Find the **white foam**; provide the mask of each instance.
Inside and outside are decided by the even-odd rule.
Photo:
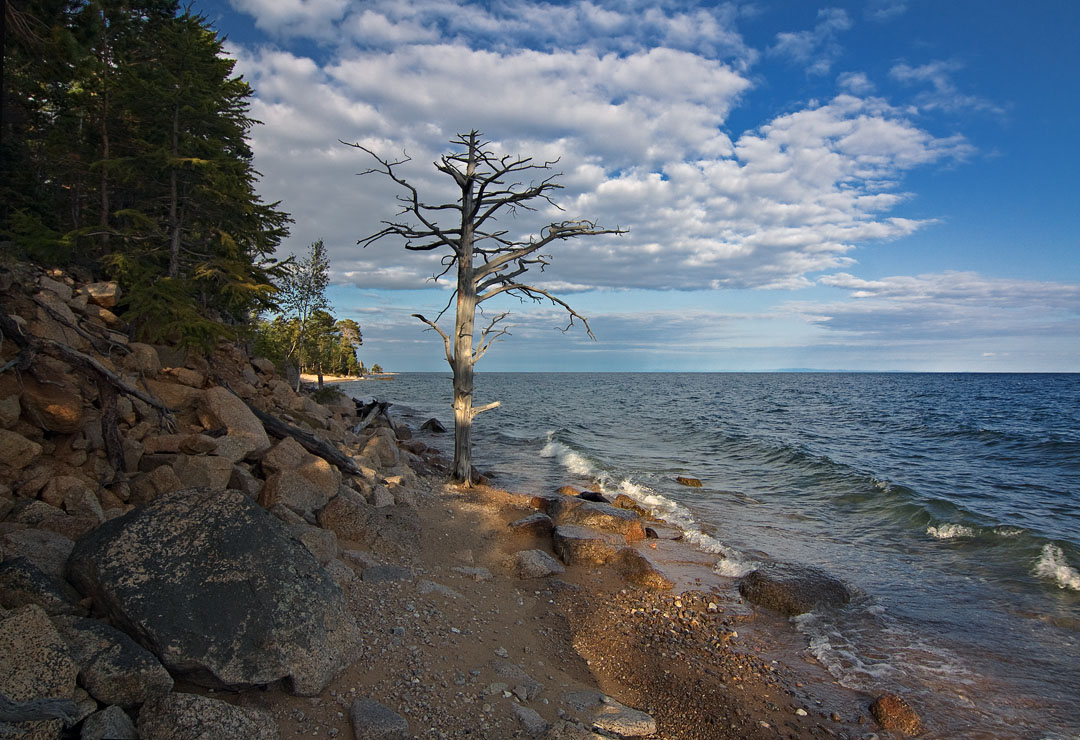
[[[1005,526],[999,526],[994,528],[993,532],[999,536],[1004,537],[1015,537],[1023,534],[1025,530],[1021,528]]]
[[[541,457],[555,457],[564,468],[575,474],[590,477],[594,475],[595,469],[593,465],[588,459],[565,444],[552,439],[549,432],[547,442],[540,452]]]
[[[938,539],[951,539],[965,537],[973,537],[977,534],[974,529],[964,525],[948,523],[939,526],[929,525],[926,531],[926,533]]]
[[[1080,573],[1076,569],[1069,565],[1061,548],[1053,544],[1047,544],[1043,546],[1041,554],[1035,565],[1034,572],[1037,576],[1055,581],[1059,588],[1080,591]]]

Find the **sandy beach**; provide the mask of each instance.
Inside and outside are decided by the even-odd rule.
[[[241,695],[236,701],[270,711],[286,737],[350,737],[348,708],[356,696],[374,697],[407,718],[413,738],[606,737],[592,732],[583,735],[573,723],[590,721],[581,696],[606,696],[653,717],[656,739],[864,737],[871,731],[866,698],[837,688],[823,671],[784,662],[794,649],[786,621],[746,606],[710,571],[708,559],[681,542],[649,540],[639,543],[677,583],[669,592],[635,588],[608,566],[569,566],[562,575],[524,580],[513,573],[513,553],[533,548],[551,552],[551,537],[512,533],[509,524],[531,513],[530,496],[487,487],[463,490],[447,484],[439,477],[421,476],[406,485],[420,512],[422,535],[418,550],[376,553],[374,562],[349,561],[360,577],[345,589],[364,634],[364,655],[317,698],[299,698],[277,690]],[[369,582],[367,569],[384,565],[408,569],[385,581]]]

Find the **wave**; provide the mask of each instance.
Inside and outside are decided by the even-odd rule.
[[[555,432],[549,432],[547,442],[539,453],[543,457],[556,458],[560,465],[570,473],[590,478],[600,485],[602,492],[627,495],[654,516],[681,530],[684,540],[704,552],[716,555],[720,558],[714,566],[714,573],[730,577],[740,577],[759,567],[759,563],[745,557],[739,552],[703,531],[688,509],[653,489],[630,478],[616,476],[603,469],[585,454],[554,438]]]
[[[1055,582],[1059,588],[1076,591],[1080,591],[1080,572],[1069,564],[1062,549],[1057,545],[1049,543],[1043,546],[1041,553],[1034,567],[1034,572],[1036,576]]]
[[[971,527],[959,524],[946,523],[939,526],[931,525],[927,527],[926,532],[933,537],[939,539],[969,538],[976,536],[976,530]]]

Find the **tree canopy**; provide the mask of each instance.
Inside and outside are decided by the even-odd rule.
[[[223,53],[222,41],[204,16],[180,8],[176,0],[8,0],[8,32],[4,52],[4,116],[0,126],[0,233],[17,251],[38,262],[117,279],[124,286],[126,315],[142,338],[207,346],[273,302],[274,280],[282,275],[273,252],[288,233],[289,215],[258,197],[248,133],[257,122],[249,116],[251,91]]]

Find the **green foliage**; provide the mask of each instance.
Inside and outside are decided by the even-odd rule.
[[[24,0],[8,3],[9,32],[5,49],[5,114],[0,137],[0,234],[12,239],[24,255],[49,266],[80,266],[122,282],[128,318],[142,337],[177,337],[200,347],[271,306],[284,269],[272,255],[288,232],[289,216],[259,199],[248,136],[255,121],[249,116],[250,87],[234,73],[234,61],[223,55],[222,41],[203,16],[181,9],[175,0]]]

